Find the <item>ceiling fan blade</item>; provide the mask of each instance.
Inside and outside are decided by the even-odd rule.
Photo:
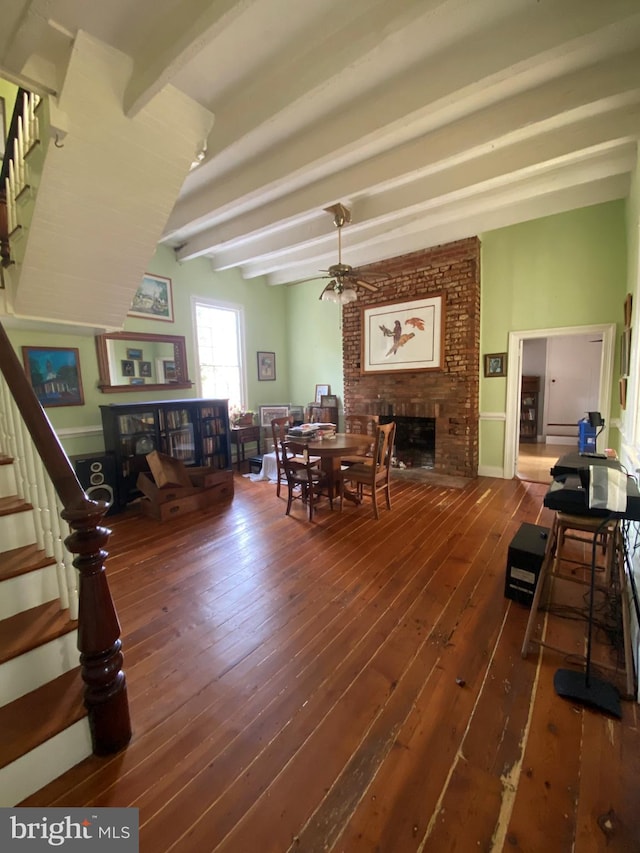
[[[302,279],[299,279],[294,282],[297,284],[304,283],[310,281],[316,281],[329,278],[329,275],[321,275],[317,275]]]
[[[377,292],[379,289],[378,285],[375,284],[362,279],[355,279],[355,284],[356,284],[371,292]]]

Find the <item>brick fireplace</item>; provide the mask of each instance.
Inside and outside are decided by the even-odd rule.
[[[435,472],[454,476],[473,477],[477,476],[478,456],[480,298],[480,242],[475,237],[376,263],[375,268],[391,275],[376,294],[359,290],[358,301],[343,307],[343,328],[344,410],[346,414],[364,412],[374,414],[435,419]],[[443,296],[444,334],[444,356],[441,368],[427,371],[360,374],[362,309],[374,305],[412,300],[439,295]],[[359,269],[365,275],[367,267]]]

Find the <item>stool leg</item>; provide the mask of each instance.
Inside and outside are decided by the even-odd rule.
[[[524,659],[528,656],[530,641],[534,628],[540,601],[547,576],[547,572],[554,559],[556,551],[556,520],[554,519],[547,546],[547,550],[542,563],[538,577],[522,647],[521,654]]]

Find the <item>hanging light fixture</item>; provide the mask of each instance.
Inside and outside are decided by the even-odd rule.
[[[319,297],[321,301],[325,301],[345,305],[357,300],[357,292],[351,287],[345,287],[341,281],[337,280],[332,280],[324,289]]]

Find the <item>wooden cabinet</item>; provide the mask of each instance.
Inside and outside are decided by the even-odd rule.
[[[520,441],[527,442],[535,442],[537,438],[539,399],[540,377],[536,376],[523,376],[521,388],[520,423]]]
[[[227,400],[189,399],[128,404],[100,405],[106,451],[114,455],[116,472],[116,501],[120,509],[140,494],[136,484],[139,473],[150,470],[145,456],[152,451],[157,450],[180,460],[187,466],[205,466],[220,470],[231,470],[230,432]]]
[[[309,410],[309,421],[319,423],[334,423],[338,428],[338,406],[332,407],[322,406],[318,404],[311,403],[308,408]]]

